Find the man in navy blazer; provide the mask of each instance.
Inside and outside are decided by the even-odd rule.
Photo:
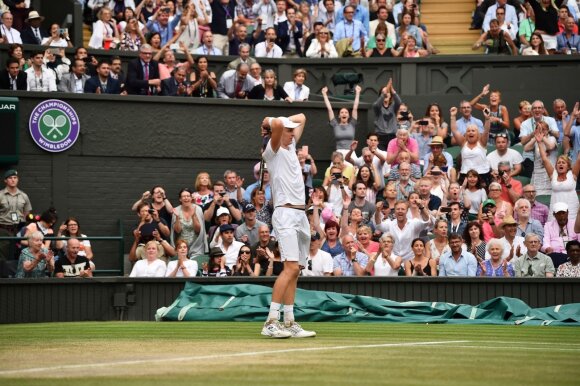
[[[302,22],[296,20],[296,10],[290,7],[286,12],[287,20],[275,25],[276,33],[277,36],[276,43],[282,50],[285,57],[304,57],[299,39],[301,39],[303,35],[302,31],[303,27]]]
[[[117,79],[113,79],[110,75],[110,64],[108,60],[101,60],[98,64],[96,69],[97,75],[92,77],[85,82],[84,93],[104,94],[121,94],[120,84]]]
[[[139,58],[128,63],[127,76],[125,86],[128,94],[137,95],[156,95],[160,89],[161,81],[157,61],[152,60],[152,48],[149,44],[145,44],[140,47]]]
[[[13,90],[15,86],[17,90],[27,90],[27,75],[24,71],[20,70],[19,60],[11,56],[7,61],[5,70],[0,71],[0,89]]]
[[[185,81],[187,73],[184,67],[176,67],[172,72],[172,77],[162,80],[161,87],[161,96],[191,96],[191,89],[189,83]]]
[[[34,11],[29,12],[28,17],[26,20],[27,25],[21,31],[21,37],[23,44],[30,44],[41,45],[42,39],[50,36],[47,30],[41,27],[41,24],[45,17],[40,16],[38,12],[33,10]]]

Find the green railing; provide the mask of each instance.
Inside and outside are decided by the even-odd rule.
[[[78,237],[77,239],[81,241],[85,240],[96,241],[113,241],[118,243],[118,269],[97,269],[93,272],[95,276],[123,276],[124,270],[124,245],[123,224],[121,219],[117,220],[119,232],[119,236],[102,236]],[[6,240],[13,241],[26,240],[26,237],[15,237],[1,236],[0,241]],[[44,237],[44,240],[56,241],[61,240],[68,240],[70,237]],[[10,256],[14,255],[14,251],[15,243],[10,243]]]

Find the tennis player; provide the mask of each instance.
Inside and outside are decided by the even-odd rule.
[[[268,318],[260,334],[274,338],[304,338],[317,336],[314,331],[306,331],[295,321],[293,309],[300,267],[305,265],[309,251],[310,237],[310,228],[305,212],[305,192],[301,168],[297,157],[296,146],[304,130],[306,119],[303,113],[287,117],[281,117],[277,118],[267,117],[262,121],[262,128],[271,132],[270,138],[262,155],[268,166],[273,203],[275,208],[272,218],[274,233],[277,239],[284,268],[274,284],[271,303]],[[280,324],[280,308],[283,303],[284,323]]]

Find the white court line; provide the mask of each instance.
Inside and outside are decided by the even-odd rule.
[[[219,354],[200,356],[193,356],[170,358],[155,358],[142,360],[120,361],[115,362],[95,363],[47,367],[0,371],[0,376],[7,375],[14,375],[30,373],[64,370],[105,367],[123,365],[131,365],[155,363],[188,361],[204,359],[219,359],[235,357],[257,356],[261,355],[300,352],[337,350],[369,348],[398,347],[421,346],[449,344],[468,343],[472,341],[464,340],[457,341],[443,341],[421,342],[397,343],[374,344],[364,345],[339,346],[323,347],[298,348],[278,350],[258,351],[245,352],[226,354]]]
[[[468,348],[487,349],[491,349],[498,350],[496,349],[513,350],[538,350],[547,351],[545,350],[554,351],[571,351],[576,352],[580,351],[580,348],[569,348],[547,347],[518,347],[514,346],[510,347],[500,346],[488,346],[470,345],[466,346],[462,345],[450,345],[445,348]]]

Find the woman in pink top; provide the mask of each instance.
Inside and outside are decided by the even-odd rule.
[[[418,164],[419,162],[419,147],[417,142],[414,138],[410,138],[408,130],[404,129],[398,129],[396,134],[396,138],[392,139],[388,144],[387,151],[387,158],[386,162],[393,166],[398,164],[397,160],[399,152],[404,151],[408,152],[411,156],[411,162]]]

